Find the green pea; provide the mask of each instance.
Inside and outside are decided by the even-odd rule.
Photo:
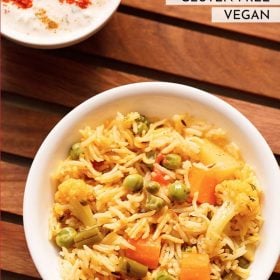
[[[238,265],[243,268],[248,268],[250,264],[250,263],[245,257],[242,257],[238,258]]]
[[[139,122],[146,123],[148,126],[150,123],[146,116],[142,115],[140,115],[136,120],[136,122]]]
[[[140,116],[140,117],[135,120],[137,124],[137,134],[142,135],[147,132],[149,128],[149,124],[150,124],[148,120],[145,116],[141,115]]]
[[[156,280],[174,280],[174,279],[168,272],[164,271],[159,271],[155,278],[153,279]]]
[[[74,160],[78,160],[82,151],[80,144],[81,143],[77,143],[73,144],[70,150],[69,154],[71,159]]]
[[[58,233],[55,240],[56,240],[56,244],[60,247],[65,247],[67,248],[71,247],[74,243],[74,239],[77,233],[75,229],[71,227],[65,227]]]
[[[140,191],[143,187],[143,177],[141,175],[137,174],[132,174],[130,175],[129,175],[124,179],[123,184],[124,188],[128,190],[128,191],[135,192]]]
[[[148,195],[145,206],[145,209],[148,211],[156,210],[157,211],[161,209],[162,209],[165,204],[164,200],[162,198],[152,195]]]
[[[140,263],[125,257],[122,257],[120,261],[119,267],[121,272],[122,273],[127,276],[137,278],[135,279],[143,278],[145,277],[148,271],[148,267]]]
[[[190,191],[186,186],[186,185],[178,181],[175,182],[169,185],[168,190],[168,195],[170,199],[175,201],[182,202],[186,200],[188,196]]]
[[[137,132],[140,136],[141,135],[145,134],[148,130],[149,128],[147,124],[145,123],[139,123],[137,126]]]
[[[169,154],[167,155],[166,155],[161,164],[166,168],[172,170],[174,170],[180,167],[181,165],[182,160],[180,155],[174,154]]]
[[[156,194],[159,190],[160,188],[160,184],[157,182],[153,181],[149,181],[146,186],[146,190],[150,193],[152,194]]]
[[[75,246],[78,248],[82,248],[84,244],[85,245],[90,246],[94,244],[99,243],[103,238],[103,236],[99,230],[100,229],[96,226],[93,227],[89,229],[85,230],[84,230],[78,233],[77,234],[74,238]]]

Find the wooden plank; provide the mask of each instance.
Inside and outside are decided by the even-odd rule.
[[[126,84],[145,81],[151,81],[151,79],[138,75],[129,74],[123,71],[117,71],[104,67],[95,65],[94,60],[89,63],[85,63],[83,59],[70,59],[57,55],[51,55],[47,52],[23,47],[4,39],[2,41],[2,65],[5,70],[2,74],[2,88],[4,91],[13,92],[26,96],[35,98],[46,101],[60,104],[69,107],[73,107],[96,94],[110,88]],[[30,83],[30,77],[32,77],[32,83]],[[45,64],[45,68],[40,66]]]
[[[1,221],[0,224],[1,231],[0,240],[1,252],[0,256],[0,260],[1,269],[17,273],[35,277],[40,277],[40,276],[35,267],[32,260],[28,250],[24,235],[23,228],[22,226]]]
[[[5,270],[14,272],[35,277],[40,277],[36,269],[28,252],[24,235],[23,228],[22,226],[1,221],[0,224],[2,232],[0,236],[1,246],[1,253],[0,257],[1,261],[1,268]],[[279,264],[280,266],[280,258],[273,272],[280,273]],[[14,242],[10,242],[11,239]]]
[[[107,68],[76,62],[73,58],[72,60],[54,55],[50,55],[44,51],[26,48],[8,41],[2,38],[2,67],[5,71],[2,71],[2,90],[7,91],[24,94],[26,96],[33,97],[50,102],[58,103],[69,107],[73,107],[85,100],[102,91],[116,86],[130,83],[132,81],[142,81],[147,80],[124,72],[116,72]]]
[[[48,112],[31,110],[24,108],[18,107],[4,101],[2,103],[2,116],[1,120],[2,130],[2,151],[27,157],[34,157],[35,154],[43,140],[47,135],[48,133],[61,118],[63,116],[60,114],[52,113]]]
[[[123,0],[122,3],[130,7],[137,8],[147,11],[152,12],[159,13],[166,16],[170,16],[174,18],[180,19],[205,25],[226,30],[238,32],[244,34],[253,36],[278,42],[280,42],[280,24],[278,23],[263,24],[255,23],[211,23],[211,7],[207,6],[169,6],[165,5],[165,0],[141,0],[143,1],[135,0]]]
[[[39,278],[34,277],[20,274],[4,270],[1,270],[1,276],[2,278],[0,279],[7,280],[38,280]],[[270,280],[272,280],[271,278]]]
[[[170,73],[189,78],[235,89],[252,92],[256,94],[279,98],[280,86],[280,73],[278,70],[280,62],[280,52],[262,47],[232,40],[208,34],[190,30],[128,15],[117,13],[113,17],[108,25],[101,31],[86,41],[74,47],[76,49],[89,54],[94,54]]]
[[[1,183],[1,211],[9,212],[15,214],[22,215],[23,197],[25,185],[26,180],[29,168],[28,166],[24,166],[1,161],[0,165],[1,173],[0,181]]]

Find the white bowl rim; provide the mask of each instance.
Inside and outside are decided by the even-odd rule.
[[[63,36],[63,40],[59,36],[51,38],[48,38],[48,41],[45,39],[41,41],[37,38],[33,36],[28,37],[21,33],[10,29],[7,27],[1,26],[1,34],[5,37],[13,41],[23,45],[35,48],[44,49],[52,49],[66,47],[75,44],[84,40],[88,38],[95,33],[101,29],[111,17],[116,10],[120,4],[121,0],[109,0],[113,2],[107,10],[99,17],[95,20],[88,26],[82,29],[78,32],[71,32],[67,35]]]
[[[115,100],[135,94],[139,94],[139,91],[152,91],[153,88],[157,90],[162,89],[164,95],[170,96],[171,95],[186,98],[186,96],[201,103],[206,104],[213,101],[215,107],[225,112],[229,115],[240,120],[254,139],[260,143],[261,148],[261,152],[267,162],[269,160],[270,174],[275,186],[280,180],[280,176],[279,167],[275,158],[270,148],[264,138],[252,123],[242,114],[236,109],[226,102],[219,98],[207,92],[185,85],[167,82],[140,82],[138,83],[128,84],[110,89],[96,95],[86,100],[76,107],[60,120],[44,140],[35,156],[27,178],[23,202],[23,220],[24,230],[28,248],[35,265],[43,279],[47,279],[46,269],[37,261],[36,251],[32,243],[33,237],[31,229],[32,220],[29,214],[32,213],[32,186],[33,178],[36,172],[36,166],[40,163],[47,148],[53,141],[57,132],[64,127],[69,125],[78,116],[88,110],[92,111],[99,106]],[[270,250],[270,261],[263,265],[261,274],[265,278],[257,278],[264,280],[268,279],[272,272],[277,262],[280,252],[280,239]],[[280,226],[274,230],[274,236],[280,236]],[[277,213],[280,213],[280,203],[276,205],[277,209]],[[277,224],[280,225],[280,214],[277,216],[278,221]],[[278,197],[280,197],[280,189],[277,189]]]

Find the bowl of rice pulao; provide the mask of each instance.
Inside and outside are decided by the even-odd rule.
[[[238,111],[217,97],[194,88],[182,85],[162,82],[149,82],[126,85],[109,90],[91,98],[75,108],[56,125],[44,141],[34,160],[28,176],[24,198],[24,228],[28,246],[36,267],[44,280],[85,280],[90,279],[205,280],[216,279],[235,280],[239,279],[264,280],[269,278],[278,259],[280,246],[280,206],[279,169],[271,150],[257,129]]]

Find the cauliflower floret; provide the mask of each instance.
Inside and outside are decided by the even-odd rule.
[[[58,190],[55,194],[55,202],[63,204],[69,204],[69,208],[73,216],[77,218],[86,226],[92,226],[96,224],[96,220],[94,219],[92,211],[90,207],[87,202],[93,199],[93,192],[92,187],[86,184],[83,180],[71,178],[63,182],[58,186]]]
[[[221,183],[217,185],[215,190],[216,192],[217,198],[222,200],[223,204],[219,207],[217,211],[212,218],[206,233],[206,243],[208,252],[210,255],[213,254],[217,242],[226,226],[235,215],[239,214],[249,216],[253,216],[260,212],[260,206],[258,193],[255,186],[243,181],[239,180],[226,180]]]
[[[70,178],[61,183],[58,187],[58,191],[55,194],[55,201],[60,203],[62,204],[66,204],[70,202],[72,200],[83,201],[87,201],[92,199],[93,197],[93,192],[92,187],[86,184],[83,180]]]

